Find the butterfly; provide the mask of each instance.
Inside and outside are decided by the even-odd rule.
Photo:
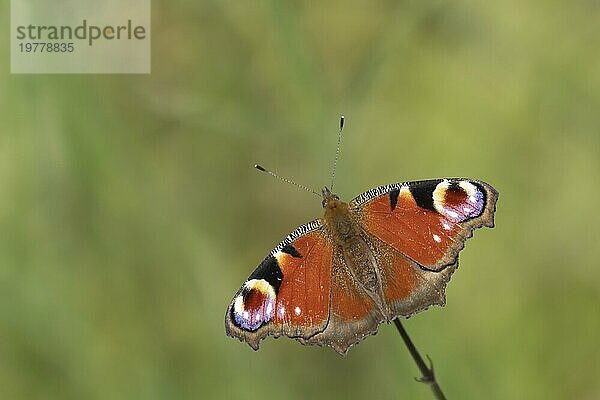
[[[390,322],[398,317],[408,317],[432,306],[445,304],[445,287],[458,265],[458,255],[475,229],[484,226],[492,228],[498,192],[490,185],[482,181],[459,178],[407,182],[385,185],[364,192],[347,203],[342,201],[326,187],[322,191],[323,217],[301,226],[292,232],[266,257],[238,290],[226,311],[225,326],[227,335],[238,338],[257,350],[261,340],[268,336],[287,336],[307,345],[329,346],[343,356],[352,345],[376,333],[381,322]]]

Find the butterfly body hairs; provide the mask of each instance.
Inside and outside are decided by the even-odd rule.
[[[445,286],[458,265],[458,254],[476,227],[494,227],[494,215],[498,192],[486,182],[462,178],[447,178],[399,183],[381,186],[362,193],[347,203],[342,201],[326,187],[322,191],[323,217],[303,225],[292,232],[265,258],[237,292],[225,314],[225,327],[227,335],[238,338],[257,350],[262,339],[268,336],[287,336],[307,345],[329,346],[344,356],[349,347],[376,333],[380,324],[401,317],[408,317],[433,305],[445,305]]]

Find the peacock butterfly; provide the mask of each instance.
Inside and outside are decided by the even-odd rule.
[[[346,354],[350,346],[377,332],[380,322],[390,322],[399,316],[408,317],[433,305],[445,305],[445,286],[458,266],[458,255],[474,229],[484,226],[493,227],[495,209],[498,193],[492,186],[482,181],[460,178],[449,178],[389,184],[366,191],[347,203],[342,201],[326,187],[322,191],[323,217],[301,226],[288,235],[260,264],[237,292],[227,310],[225,317],[226,334],[248,343],[253,349],[258,350],[260,340],[270,335],[277,337],[285,335],[307,345],[329,346],[342,355]]]

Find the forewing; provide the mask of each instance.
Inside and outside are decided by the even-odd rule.
[[[293,338],[306,339],[324,330],[328,323],[332,267],[332,244],[324,230],[321,220],[316,220],[299,228],[286,237],[257,268],[242,286],[233,299],[226,313],[225,324],[227,334],[246,342],[254,349],[258,348],[260,340],[269,335],[277,336],[286,335]]]
[[[493,227],[495,206],[498,194],[494,188],[488,184],[480,181],[456,178],[420,181],[383,186],[364,193],[351,201],[350,205],[356,214],[364,230],[398,251],[424,268],[433,271],[439,271],[456,263],[458,254],[463,247],[465,240],[471,236],[474,229],[483,226]]]

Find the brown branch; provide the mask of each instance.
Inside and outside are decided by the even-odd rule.
[[[429,363],[429,367],[427,366],[398,318],[395,318],[394,322],[405,344],[414,360],[421,372],[422,377],[415,380],[429,385],[434,393],[437,400],[447,400],[435,378],[432,360],[427,356]]]

